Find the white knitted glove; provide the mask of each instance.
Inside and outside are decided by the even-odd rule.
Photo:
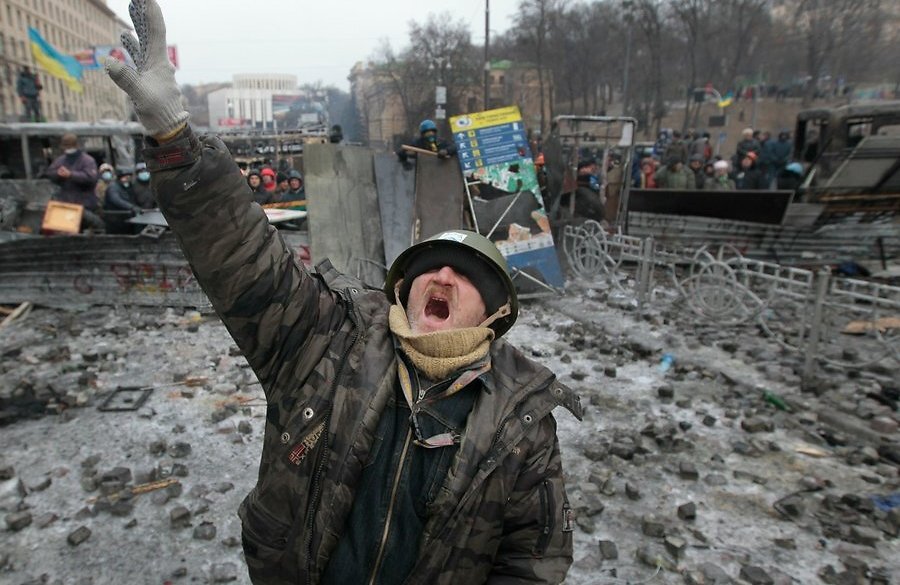
[[[121,39],[125,48],[131,56],[135,64],[135,69],[112,57],[106,59],[105,68],[109,76],[130,97],[138,117],[150,135],[158,139],[167,139],[183,128],[190,116],[182,106],[181,93],[174,77],[175,68],[170,62],[167,54],[165,25],[161,10],[155,0],[132,0],[129,6],[129,12],[137,34],[137,42],[129,32],[122,33]]]

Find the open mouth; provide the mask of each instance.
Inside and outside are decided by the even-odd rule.
[[[425,313],[426,317],[433,317],[440,320],[446,320],[449,316],[449,305],[446,299],[435,297],[431,297],[428,301],[425,307]]]

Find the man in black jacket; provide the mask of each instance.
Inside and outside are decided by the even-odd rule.
[[[142,213],[142,208],[135,202],[134,172],[131,167],[121,166],[116,169],[117,180],[108,186],[104,200],[104,218],[107,233],[114,234],[129,234],[134,233],[134,226],[126,221],[136,215]]]
[[[744,157],[740,160],[740,167],[734,174],[733,178],[737,190],[766,190],[768,186],[764,173],[756,166],[757,154],[751,151],[746,153]]]

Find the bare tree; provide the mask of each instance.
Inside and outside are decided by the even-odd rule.
[[[815,96],[819,83],[828,65],[832,63],[837,52],[853,41],[858,41],[859,37],[853,34],[865,29],[864,24],[867,20],[871,23],[869,16],[880,9],[881,0],[790,0],[789,5],[792,9],[794,28],[799,30],[804,40],[807,80],[804,96],[804,105],[808,105]]]
[[[404,55],[406,61],[411,64],[416,71],[428,71],[426,77],[431,87],[430,95],[426,90],[421,109],[423,114],[434,109],[434,89],[438,84],[447,87],[447,116],[457,114],[465,109],[462,99],[469,87],[480,80],[482,69],[477,50],[472,44],[467,24],[461,20],[454,20],[448,12],[437,16],[431,14],[424,24],[410,23],[410,46]]]
[[[375,82],[376,86],[385,86],[385,93],[393,93],[400,101],[405,119],[406,132],[411,133],[421,113],[424,89],[427,81],[427,67],[416,61],[403,58],[396,55],[389,43],[384,43],[376,53],[377,65],[379,78]]]
[[[622,8],[633,15],[634,21],[643,36],[643,44],[647,51],[646,80],[649,86],[649,103],[645,98],[643,107],[648,121],[648,127],[653,125],[655,134],[659,132],[662,119],[666,112],[663,96],[663,52],[664,12],[666,5],[662,0],[623,0]]]
[[[695,125],[699,115],[701,103],[694,104],[691,92],[702,83],[710,82],[712,72],[707,68],[708,62],[705,58],[710,42],[714,35],[713,18],[714,0],[672,0],[672,5],[673,14],[683,29],[688,72],[687,79],[688,91],[682,128],[683,132],[691,125]]]
[[[521,46],[527,51],[534,60],[538,73],[540,113],[540,128],[542,135],[546,130],[548,125],[544,115],[547,109],[546,98],[546,75],[548,43],[551,31],[555,29],[557,16],[565,0],[521,0],[518,13],[515,17],[516,29]],[[552,116],[552,102],[550,108]]]
[[[731,88],[735,87],[743,65],[751,59],[760,45],[762,29],[767,22],[769,13],[768,8],[769,0],[721,0],[720,6],[722,11],[720,16],[724,29],[728,31],[727,39],[731,41],[731,56],[725,72],[725,86]]]

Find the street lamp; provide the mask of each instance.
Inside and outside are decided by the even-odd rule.
[[[448,57],[435,57],[430,61],[428,66],[429,70],[438,70],[439,83],[436,87],[435,92],[435,101],[436,105],[435,112],[435,119],[442,120],[446,119],[446,111],[445,106],[447,102],[447,89],[444,83],[444,75],[445,69],[452,69],[452,64]]]

